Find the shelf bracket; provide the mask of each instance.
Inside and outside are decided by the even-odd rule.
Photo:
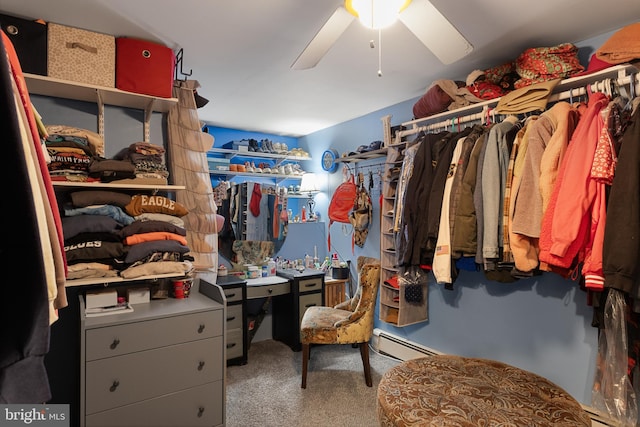
[[[155,99],[151,99],[147,105],[144,111],[143,135],[143,142],[150,142],[150,124],[151,118],[154,108]]]
[[[96,90],[96,94],[98,110],[98,133],[102,138],[104,142],[105,127],[104,124],[104,102],[102,98],[102,94],[100,90]]]

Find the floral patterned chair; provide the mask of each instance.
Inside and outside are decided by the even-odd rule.
[[[306,380],[310,355],[310,348],[312,344],[355,344],[359,346],[364,369],[365,378],[367,386],[372,386],[368,344],[373,332],[375,303],[378,290],[380,275],[380,263],[378,259],[360,256],[357,261],[358,275],[358,289],[352,298],[333,307],[311,306],[305,312],[301,322],[302,362],[302,388],[306,388]]]

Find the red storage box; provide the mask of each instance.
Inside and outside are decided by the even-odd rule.
[[[119,36],[116,40],[116,87],[120,90],[166,98],[172,97],[175,57],[172,49],[163,45],[143,40]]]

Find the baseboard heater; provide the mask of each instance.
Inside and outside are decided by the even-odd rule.
[[[592,421],[592,427],[621,427],[622,425],[619,421],[612,419],[607,415],[596,409],[590,406],[582,404],[583,409],[588,413]]]
[[[443,353],[422,345],[410,341],[406,339],[376,328],[373,333],[372,347],[380,353],[381,353],[403,361],[416,358],[437,355]]]

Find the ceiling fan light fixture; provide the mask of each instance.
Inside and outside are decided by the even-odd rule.
[[[409,4],[411,0],[345,0],[345,7],[352,15],[356,16],[365,27],[373,29],[380,29],[388,26],[397,20],[399,13]]]

